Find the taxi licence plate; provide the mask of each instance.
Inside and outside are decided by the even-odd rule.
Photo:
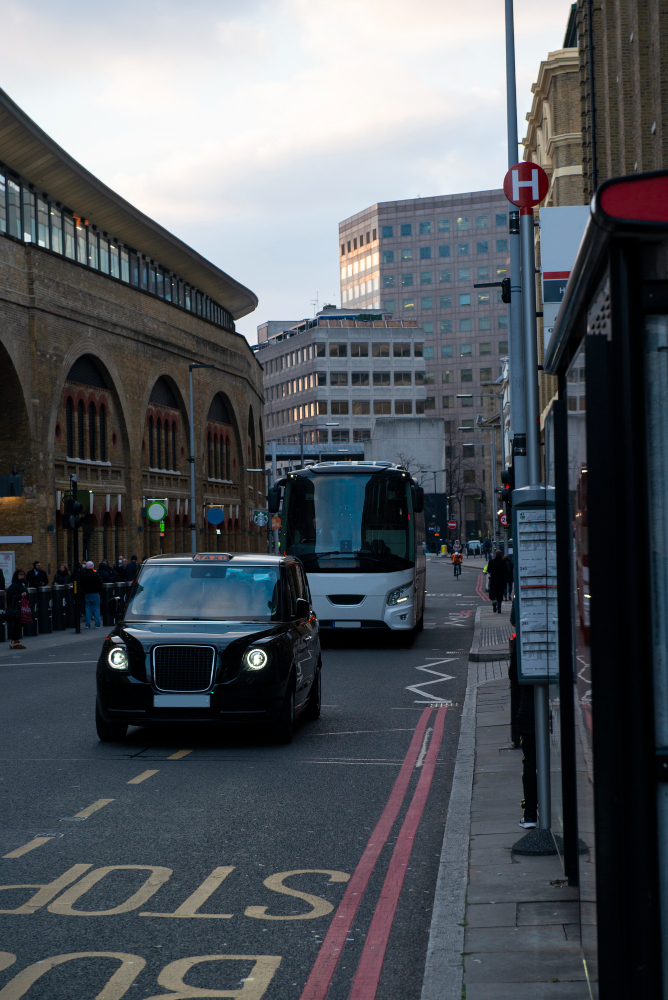
[[[210,695],[206,694],[155,694],[153,698],[153,708],[210,708]]]
[[[362,626],[361,621],[357,621],[335,620],[332,624],[334,628],[361,628]]]

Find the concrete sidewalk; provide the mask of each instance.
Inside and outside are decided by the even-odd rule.
[[[522,753],[510,745],[508,660],[469,661],[468,685],[435,898],[422,995],[423,1000],[589,1000],[598,996],[597,984],[587,984],[580,947],[578,890],[567,885],[558,856],[529,858],[511,854],[512,845],[525,833],[520,827],[522,790]],[[484,605],[477,617],[473,648],[483,650],[482,631],[506,626],[509,612],[492,617],[503,624],[491,626],[492,612]]]

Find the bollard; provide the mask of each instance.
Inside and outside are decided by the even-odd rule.
[[[39,633],[51,633],[53,630],[52,617],[52,609],[53,595],[51,586],[42,586],[37,589],[37,614]]]
[[[67,626],[67,592],[68,588],[64,585],[54,584],[52,588],[53,592],[52,607],[52,627],[54,632],[57,631],[65,630]]]
[[[22,632],[23,636],[34,637],[38,636],[38,610],[37,589],[33,587],[27,587],[27,593],[32,615],[32,623],[28,625],[22,624]]]
[[[76,628],[76,617],[74,595],[73,584],[69,584],[65,586],[66,596],[66,628]]]
[[[124,602],[126,597],[127,589],[126,581],[122,580],[118,580],[114,585],[114,596],[120,597],[121,601]]]
[[[116,596],[115,592],[117,584],[112,583],[103,583],[100,597],[101,605],[101,612],[102,622],[105,627],[113,626],[115,620],[113,616],[109,614],[108,605],[111,599]]]
[[[0,642],[6,641],[7,637],[6,616],[5,612],[6,608],[6,594],[4,590],[0,590]]]

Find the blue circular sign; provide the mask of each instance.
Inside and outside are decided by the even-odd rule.
[[[220,506],[212,506],[207,508],[206,515],[206,519],[210,524],[217,525],[223,522],[225,517],[224,507]]]

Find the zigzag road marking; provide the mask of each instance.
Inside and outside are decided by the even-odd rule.
[[[432,669],[431,667],[453,661],[458,657],[448,657],[429,664],[421,665],[415,668],[416,669],[435,676],[436,680],[430,680],[406,687],[406,690],[416,694],[422,698],[426,697],[430,699],[429,704],[442,704],[446,700],[423,690],[426,686],[442,683],[455,677]]]

